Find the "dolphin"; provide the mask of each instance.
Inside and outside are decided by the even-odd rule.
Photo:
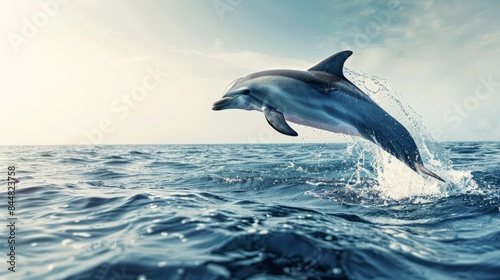
[[[445,182],[442,178],[424,167],[423,162],[415,141],[405,127],[378,105],[367,95],[346,78],[343,73],[343,67],[346,59],[352,55],[352,51],[347,50],[332,55],[306,71],[294,70],[270,70],[253,73],[235,80],[227,86],[222,99],[212,104],[215,111],[229,109],[255,110],[263,112],[267,121],[274,129],[283,134],[291,136],[298,136],[297,132],[289,125],[287,121],[328,131],[360,137],[372,142],[407,165],[411,169],[420,174],[424,174]]]

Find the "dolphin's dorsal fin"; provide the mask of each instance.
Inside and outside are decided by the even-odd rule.
[[[345,79],[345,77],[343,74],[343,65],[347,58],[351,56],[353,52],[349,50],[345,50],[347,51],[342,51],[335,54],[322,61],[308,70],[309,71],[319,71],[328,73]]]
[[[299,134],[291,128],[286,121],[283,114],[275,109],[269,107],[265,107],[264,109],[263,107],[263,112],[268,122],[274,129],[283,134],[291,136],[296,136]]]

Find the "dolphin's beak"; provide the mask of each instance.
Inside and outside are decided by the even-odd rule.
[[[212,110],[216,111],[220,110],[224,110],[225,109],[224,107],[233,101],[237,96],[234,96],[230,97],[224,97],[221,99],[212,104]]]

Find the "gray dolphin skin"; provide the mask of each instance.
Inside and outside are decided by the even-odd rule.
[[[275,130],[286,135],[293,136],[299,135],[289,125],[287,121],[333,132],[362,137],[374,143],[404,163],[417,173],[424,174],[445,182],[442,178],[424,167],[419,151],[415,142],[407,129],[378,105],[367,95],[343,76],[343,64],[353,52],[346,50],[333,55],[306,71],[290,70],[271,70],[253,73],[232,82],[226,89],[222,99],[214,103],[212,109],[217,111],[228,109],[256,110],[263,112],[268,122]]]

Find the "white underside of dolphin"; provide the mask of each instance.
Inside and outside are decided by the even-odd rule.
[[[288,125],[287,121],[328,131],[361,137],[378,145],[383,149],[400,160],[416,172],[430,176],[444,182],[444,180],[424,167],[419,151],[410,133],[395,119],[379,106],[368,96],[343,76],[343,66],[345,61],[353,52],[344,51],[333,55],[306,71],[288,70],[271,70],[253,73],[232,82],[226,89],[223,98],[213,104],[212,110],[237,109],[262,111],[270,125],[279,132],[291,136],[298,136],[297,132]]]

